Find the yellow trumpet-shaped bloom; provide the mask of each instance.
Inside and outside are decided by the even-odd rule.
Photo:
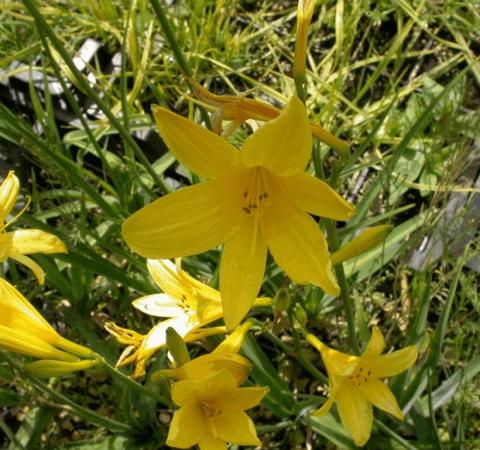
[[[239,445],[261,445],[257,436],[254,423],[244,411],[257,405],[266,394],[267,389],[255,387],[240,388],[227,370],[220,370],[206,378],[195,380],[188,379],[174,383],[171,391],[173,401],[181,408],[175,412],[171,423],[167,439],[167,445],[178,448],[188,448],[198,444],[201,450],[227,450],[227,442]]]
[[[220,269],[220,287],[225,323],[230,329],[236,326],[249,311],[262,285],[268,247],[274,259],[294,281],[304,284],[310,283],[321,287],[329,294],[338,295],[339,289],[332,272],[327,243],[318,225],[310,214],[345,221],[355,213],[354,208],[325,183],[303,172],[311,155],[312,138],[304,105],[294,96],[279,116],[264,125],[248,138],[240,151],[220,137],[196,124],[163,108],[155,108],[154,115],[162,136],[169,148],[179,161],[209,180],[164,196],[136,212],[124,222],[122,232],[129,246],[140,255],[150,258],[170,258],[201,253],[224,243]]]
[[[239,95],[217,95],[207,90],[193,79],[189,79],[189,83],[193,90],[196,97],[207,105],[213,107],[215,112],[214,119],[214,128],[219,135],[222,131],[221,120],[231,120],[232,122],[223,134],[228,135],[232,133],[236,128],[249,119],[260,121],[269,121],[278,117],[281,113],[281,109],[275,107],[269,104],[256,99],[248,98],[245,94]],[[348,143],[340,139],[312,121],[309,122],[310,129],[313,135],[339,153],[343,155],[348,152],[349,147]]]
[[[208,335],[225,332],[224,327],[202,328],[223,316],[222,304],[219,292],[203,283],[193,278],[180,268],[180,261],[176,264],[167,259],[165,260],[147,260],[147,266],[148,270],[154,281],[163,292],[142,297],[132,302],[133,306],[146,314],[169,319],[160,322],[150,330],[147,335],[142,335],[131,330],[125,329],[111,323],[106,323],[106,329],[122,343],[129,345],[116,365],[122,366],[134,363],[136,368],[132,377],[137,378],[145,374],[145,365],[158,350],[166,346],[166,330],[171,327],[188,343]],[[255,302],[258,306],[271,304],[271,300],[267,298],[258,298]]]
[[[63,253],[67,251],[62,241],[55,236],[38,229],[32,229],[16,230],[12,232],[5,232],[6,227],[16,220],[23,212],[22,210],[11,222],[5,223],[8,216],[16,203],[20,187],[19,182],[13,171],[10,171],[5,179],[0,185],[0,263],[10,258],[28,267],[33,272],[37,279],[39,284],[43,284],[44,280],[44,273],[41,267],[34,261],[26,255],[36,253],[42,253],[46,254],[57,253]]]
[[[74,343],[60,336],[29,302],[26,298],[4,279],[0,278],[0,348],[14,352],[43,359],[51,359],[69,362],[78,361],[79,357],[91,358],[95,355],[90,349]]]
[[[384,382],[379,379],[396,375],[406,370],[414,364],[418,355],[416,347],[412,346],[387,354],[381,354],[385,345],[383,335],[377,327],[373,327],[371,338],[363,354],[358,357],[337,351],[328,347],[311,334],[307,335],[307,341],[320,351],[329,379],[330,396],[324,404],[314,415],[321,416],[327,413],[335,401],[343,425],[358,446],[364,446],[370,437],[373,421],[372,405],[392,415],[398,419],[403,421],[403,415],[393,394]]]

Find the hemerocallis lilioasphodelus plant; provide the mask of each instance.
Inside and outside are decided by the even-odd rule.
[[[381,379],[399,374],[412,366],[416,361],[418,354],[417,348],[413,346],[382,355],[385,345],[383,336],[378,327],[374,326],[372,330],[372,336],[362,356],[355,356],[343,353],[328,347],[312,334],[307,334],[306,340],[320,352],[329,377],[329,398],[314,415],[319,416],[325,415],[335,402],[343,425],[353,439],[357,446],[364,446],[370,437],[373,421],[372,405],[392,415],[402,421],[404,417],[401,410],[393,394],[385,383]]]
[[[235,129],[249,119],[260,121],[269,121],[278,117],[281,113],[281,109],[259,100],[247,97],[245,92],[239,95],[218,95],[209,91],[193,79],[189,77],[188,81],[196,97],[208,108],[214,110],[214,129],[217,133],[226,136],[230,135]],[[348,143],[335,136],[322,127],[310,120],[309,124],[311,132],[318,139],[331,147],[340,154],[345,155],[348,151],[349,147]],[[222,131],[222,120],[230,120],[232,121],[228,128]]]
[[[51,234],[38,229],[24,229],[7,232],[6,228],[17,219],[24,212],[25,208],[15,217],[10,222],[6,222],[7,218],[17,201],[20,187],[19,180],[11,170],[5,179],[0,185],[0,262],[3,262],[10,258],[28,267],[33,272],[37,279],[39,284],[43,284],[44,280],[44,273],[41,267],[34,261],[26,255],[36,253],[42,253],[46,254],[57,253],[64,253],[67,251],[65,246],[59,238]]]
[[[228,370],[222,369],[205,378],[199,379],[186,379],[173,384],[171,392],[174,403],[180,407],[174,414],[169,430],[167,441],[167,445],[178,448],[188,448],[198,444],[201,450],[227,450],[227,443],[242,445],[261,445],[256,432],[254,423],[244,411],[258,405],[267,392],[267,388],[257,387],[239,387]]]
[[[297,97],[293,97],[278,117],[268,122],[247,138],[240,151],[214,133],[164,108],[154,107],[154,116],[162,137],[176,158],[194,172],[208,180],[164,196],[136,212],[123,223],[122,235],[132,250],[147,258],[169,258],[198,254],[224,243],[220,269],[220,287],[225,323],[231,329],[239,323],[250,309],[260,289],[263,280],[268,246],[275,261],[295,281],[302,284],[315,284],[329,294],[338,296],[339,288],[333,275],[326,240],[311,214],[336,220],[347,220],[356,212],[352,206],[325,183],[304,172],[311,156],[312,138],[305,107]]]
[[[133,306],[146,314],[158,317],[169,318],[160,322],[149,331],[147,335],[142,335],[131,330],[121,328],[111,323],[106,323],[106,329],[122,343],[129,345],[118,361],[117,366],[124,366],[130,364],[137,364],[132,377],[137,378],[145,374],[145,365],[155,353],[166,345],[166,332],[168,328],[172,328],[187,342],[200,339],[208,335],[227,331],[224,327],[204,328],[208,324],[223,317],[222,302],[218,291],[197,280],[181,269],[180,260],[175,263],[167,259],[163,260],[155,260],[149,259],[147,263],[147,268],[151,276],[157,285],[163,292],[142,297],[132,302]],[[254,303],[259,306],[272,304],[270,298],[257,298]]]
[[[4,279],[0,277],[0,348],[13,352],[49,361],[50,367],[53,361],[73,364],[61,364],[63,369],[83,370],[85,364],[77,366],[82,358],[93,359],[97,355],[91,350],[60,336],[20,292]]]

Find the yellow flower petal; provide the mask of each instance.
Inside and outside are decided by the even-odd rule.
[[[182,449],[191,447],[201,440],[202,440],[206,432],[208,424],[201,413],[199,409],[193,406],[185,406],[175,412],[171,423],[169,427],[169,431],[167,439],[167,445],[173,447]]]
[[[217,346],[213,352],[217,354],[235,354],[239,353],[244,341],[246,334],[253,324],[252,320],[246,320],[243,324],[239,325],[236,329]]]
[[[147,258],[172,258],[180,256],[193,255],[206,251],[224,242],[236,231],[240,210],[237,215],[231,204],[228,192],[232,190],[231,183],[224,179],[210,181],[185,188],[167,195],[146,206],[131,216],[123,223],[122,232],[123,237],[132,250]]]
[[[214,436],[210,434],[206,434],[206,436],[202,438],[202,440],[198,442],[198,443],[200,450],[227,450],[227,445],[225,441],[221,439],[215,438]]]
[[[233,354],[222,354],[210,353],[196,358],[188,362],[181,367],[173,369],[166,369],[158,371],[152,375],[152,380],[156,382],[163,377],[172,377],[183,380],[187,379],[194,380],[198,380],[206,378],[218,372],[223,369],[228,371],[238,386],[245,382],[251,369],[251,364],[244,356]]]
[[[278,265],[295,281],[302,284],[310,283],[320,287],[330,295],[339,295],[339,288],[333,275],[326,241],[317,223],[305,212],[293,206],[282,198],[280,192],[275,192],[271,197],[271,204],[260,218],[263,232],[272,255]]]
[[[67,362],[51,360],[40,360],[27,364],[25,367],[29,372],[39,377],[48,378],[57,377],[73,373],[78,371],[87,370],[97,365],[99,363],[94,360],[86,360],[74,362]]]
[[[341,221],[347,220],[354,215],[355,209],[351,204],[338,194],[326,183],[305,173],[287,177],[275,177],[276,182],[290,201],[298,207],[306,211],[315,215]]]
[[[21,330],[25,332],[51,344],[55,344],[60,338],[58,334],[22,294],[3,278],[0,278],[0,325]]]
[[[337,264],[357,256],[383,243],[386,237],[392,229],[392,227],[388,225],[377,226],[368,228],[346,244],[346,245],[331,255],[331,260],[333,264]]]
[[[217,398],[221,403],[221,398],[237,389],[235,381],[227,370],[222,369],[208,377],[198,380],[184,380],[174,383],[171,390],[172,399],[176,405],[183,406],[208,400],[213,407]]]
[[[225,243],[221,259],[220,272],[220,289],[223,307],[225,325],[232,330],[245,316],[252,306],[261,286],[263,280],[266,261],[267,249],[266,242],[259,228],[256,220],[252,217],[238,230],[236,234]]]
[[[347,431],[352,437],[356,445],[361,447],[366,444],[370,436],[373,422],[373,418],[372,407],[363,397],[360,393],[357,388],[351,387],[349,383],[343,383],[342,388],[338,390],[336,399],[337,403],[337,408],[343,425]]]
[[[261,443],[257,436],[256,430],[253,422],[247,414],[242,411],[236,410],[222,410],[222,414],[216,416],[211,419],[217,437],[231,443],[239,445],[261,445]]]
[[[197,174],[209,178],[213,178],[225,176],[228,171],[234,170],[237,165],[239,157],[239,152],[225,140],[212,132],[189,120],[161,107],[153,107],[153,114],[161,135],[170,150],[180,162]]]
[[[246,410],[254,407],[258,405],[268,392],[268,388],[262,387],[249,387],[245,388],[239,388],[231,393],[221,400],[220,407],[223,410],[233,409],[238,410]]]
[[[368,367],[371,371],[371,376],[379,378],[386,377],[390,377],[398,374],[410,368],[415,362],[418,356],[418,349],[414,346],[410,346],[403,349],[379,356],[368,361]]]
[[[335,401],[335,397],[330,396],[319,409],[312,413],[313,416],[317,417],[321,417],[327,414],[333,405],[334,401]]]
[[[178,317],[186,313],[180,305],[178,299],[173,297],[168,294],[160,293],[162,294],[154,294],[145,296],[133,301],[132,304],[135,308],[144,313],[152,316],[161,317]]]
[[[2,226],[6,218],[16,203],[19,191],[19,179],[15,176],[14,171],[9,171],[7,176],[0,185],[0,226]]]
[[[265,124],[253,134],[247,138],[240,152],[241,161],[248,167],[260,166],[268,169],[274,173],[286,176],[297,174],[303,171],[311,155],[312,136],[305,108],[301,101],[296,97],[292,97],[288,104],[278,117]]]
[[[27,256],[19,254],[9,255],[10,258],[24,265],[30,269],[34,274],[37,279],[38,284],[43,285],[44,283],[45,277],[43,269],[37,264],[34,260]]]
[[[378,408],[392,415],[401,421],[404,418],[401,410],[393,394],[387,386],[381,381],[375,378],[370,378],[367,382],[358,386],[358,388],[361,392],[366,400]]]
[[[379,356],[383,352],[385,345],[384,339],[383,335],[380,330],[377,326],[373,326],[371,336],[367,346],[364,352],[361,357],[362,360]]]
[[[124,221],[122,229],[122,234],[125,240],[132,250],[147,258],[169,258],[197,254],[210,249],[224,242],[236,231],[240,210],[236,214],[231,201],[232,183],[224,178],[220,180],[214,180],[185,188],[160,198],[141,209]]]
[[[192,277],[178,265],[170,260],[166,259],[158,260],[149,259],[147,262],[147,269],[157,285],[166,293],[189,304],[190,307],[194,309],[197,305],[191,302],[193,297],[199,297],[221,303],[220,293],[216,290]]]
[[[14,254],[18,253],[23,254],[41,253],[45,254],[60,253],[65,253],[67,250],[63,242],[56,236],[38,229],[24,229],[6,233],[7,240],[7,244],[9,247],[9,253]]]

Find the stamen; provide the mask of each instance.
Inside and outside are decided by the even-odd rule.
[[[2,231],[12,224],[18,220],[23,213],[27,210],[30,205],[31,201],[31,197],[30,196],[26,196],[26,203],[24,207],[8,222],[7,223],[0,226],[0,232]]]
[[[200,402],[200,408],[204,416],[208,417],[206,418],[211,418],[221,414],[221,411],[214,408],[206,402]]]

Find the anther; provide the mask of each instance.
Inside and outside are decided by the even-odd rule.
[[[246,191],[243,193],[243,197],[246,199],[248,196],[248,191]]]
[[[243,211],[247,214],[251,214],[252,211],[248,208],[246,207],[242,207]]]

